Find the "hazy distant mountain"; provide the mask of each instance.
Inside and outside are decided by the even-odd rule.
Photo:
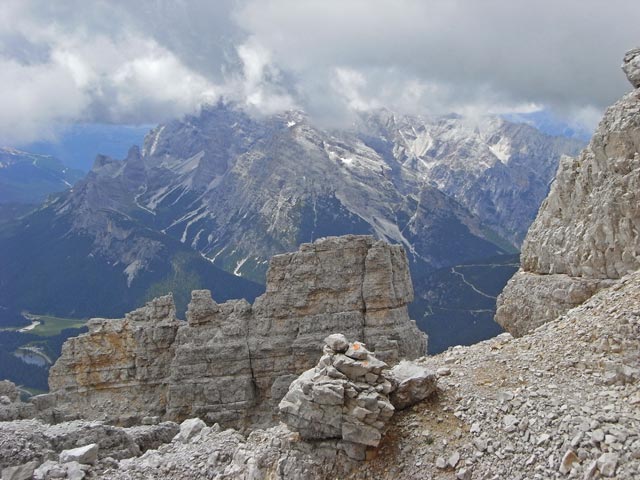
[[[93,160],[98,152],[116,158],[123,158],[131,145],[140,145],[152,126],[148,125],[89,124],[76,124],[65,129],[53,140],[43,140],[19,147],[25,150],[39,154],[52,156],[63,159],[66,165],[84,172],[91,170]]]
[[[0,204],[38,204],[45,200],[49,194],[63,191],[69,188],[83,176],[82,172],[65,166],[59,159],[49,156],[29,153],[9,148],[0,148]]]

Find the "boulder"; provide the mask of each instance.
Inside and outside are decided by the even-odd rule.
[[[437,377],[436,373],[415,363],[407,361],[403,361],[388,371],[387,378],[391,379],[395,389],[391,392],[390,399],[396,410],[401,410],[411,406],[429,397],[435,392],[437,384]]]
[[[206,427],[206,423],[198,418],[194,418],[185,420],[181,423],[179,433],[174,437],[173,441],[184,443],[189,443],[190,439],[191,440]]]
[[[10,402],[14,402],[18,401],[20,396],[19,394],[19,390],[16,385],[12,382],[7,380],[2,380],[0,383],[0,397],[7,397]]]
[[[32,461],[22,465],[9,467],[2,469],[1,476],[2,480],[27,480],[31,479],[35,470],[38,466],[39,462],[35,461]]]
[[[98,444],[90,444],[85,446],[67,450],[63,450],[60,454],[59,459],[61,463],[76,462],[83,464],[88,464],[92,465],[96,463],[98,456]]]
[[[82,464],[76,461],[73,461],[62,463],[51,461],[46,461],[33,472],[33,480],[50,480],[57,479],[78,480],[82,480],[86,477],[86,473],[89,468],[88,464]]]
[[[346,337],[342,334],[332,334],[324,339],[325,344],[332,350],[335,352],[342,353],[346,352],[349,347],[349,343]]]

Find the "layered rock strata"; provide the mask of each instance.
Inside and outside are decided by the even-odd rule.
[[[89,323],[89,333],[66,341],[60,358],[51,370],[50,385],[55,401],[53,416],[60,420],[72,415],[124,424],[135,423],[146,417],[180,420],[197,416],[207,421],[242,427],[270,424],[274,421],[274,408],[300,373],[314,366],[322,354],[317,347],[328,334],[339,331],[368,345],[380,359],[393,364],[404,358],[414,358],[426,353],[426,337],[408,317],[407,305],[414,297],[404,250],[367,236],[326,237],[311,244],[303,244],[298,252],[276,256],[271,261],[267,277],[266,293],[252,304],[240,299],[217,305],[208,291],[193,291],[186,324],[176,318],[172,298],[168,296],[156,299],[120,320],[93,319]]]
[[[550,192],[529,231],[522,248],[521,269],[511,280],[498,300],[496,321],[513,334],[521,335],[581,304],[600,289],[607,287],[623,276],[640,268],[640,98],[639,49],[633,49],[624,56],[623,69],[636,90],[627,94],[607,110],[590,143],[577,158],[563,157]]]

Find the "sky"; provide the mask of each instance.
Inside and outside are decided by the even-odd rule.
[[[0,144],[15,146],[55,138],[66,127],[81,123],[155,124],[196,111],[203,104],[223,100],[237,103],[256,115],[266,115],[290,109],[304,109],[319,125],[346,126],[358,112],[383,107],[403,113],[435,115],[455,112],[464,115],[522,113],[547,110],[576,125],[593,129],[605,108],[631,88],[619,67],[625,51],[640,44],[640,1],[634,0],[171,0],[1,0],[0,5]]]

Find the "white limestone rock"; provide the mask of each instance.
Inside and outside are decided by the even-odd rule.
[[[385,425],[394,413],[394,407],[387,396],[392,386],[382,373],[389,369],[385,363],[375,358],[373,353],[367,351],[360,342],[349,343],[345,355],[332,350],[330,346],[335,338],[327,337],[325,353],[316,367],[305,372],[291,384],[290,389],[280,403],[279,410],[284,422],[304,439],[309,440],[341,439],[346,444],[345,453],[355,459],[362,459],[366,447],[377,447],[381,440]],[[333,369],[342,372],[344,378],[336,378],[328,374]],[[347,355],[355,356],[359,359],[353,359]],[[340,344],[339,348],[344,350],[344,345]]]
[[[61,463],[76,462],[83,464],[95,464],[98,457],[98,445],[94,443],[88,445],[67,450],[63,450],[60,454],[59,459]]]
[[[178,442],[187,443],[193,439],[202,429],[206,427],[206,423],[202,420],[198,418],[194,418],[183,421],[180,425],[180,430],[178,434],[174,437],[173,441]]]
[[[51,369],[50,382],[55,408],[40,399],[42,418],[68,418],[77,415],[90,419],[103,419],[125,426],[141,423],[146,417],[177,421],[198,417],[206,421],[239,428],[272,425],[274,410],[293,380],[316,363],[322,354],[317,347],[325,338],[338,352],[347,350],[346,339],[329,335],[337,331],[359,340],[363,350],[347,356],[326,374],[338,380],[345,371],[378,374],[387,361],[393,365],[403,358],[415,358],[426,353],[426,336],[408,316],[407,304],[414,298],[406,255],[402,247],[375,240],[372,236],[347,235],[343,237],[328,237],[301,246],[298,252],[272,257],[267,276],[266,292],[251,305],[246,300],[231,300],[218,305],[207,290],[193,291],[186,322],[177,320],[172,296],[161,297],[118,320],[93,319],[88,322],[89,332],[66,342],[60,358]],[[377,355],[365,368],[357,358],[368,356],[364,343]]]

